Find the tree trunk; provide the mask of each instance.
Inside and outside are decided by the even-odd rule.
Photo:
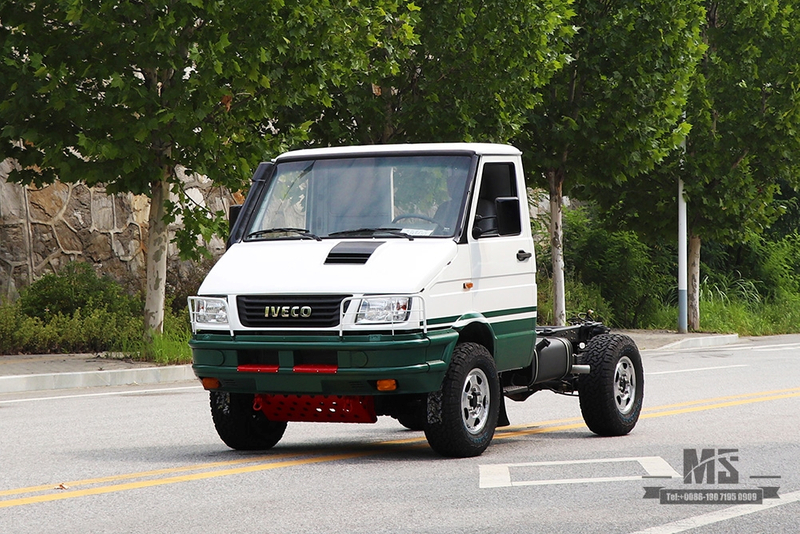
[[[150,205],[146,255],[145,327],[148,334],[163,332],[165,293],[165,285],[169,237],[167,225],[164,221],[165,209],[165,201],[169,193],[169,184],[165,179],[152,184],[152,193]]]
[[[564,271],[563,244],[562,210],[563,194],[563,174],[555,169],[549,169],[547,175],[550,192],[549,196],[550,208],[550,237],[552,268],[553,296],[553,315],[554,325],[561,326],[566,324],[565,286]]]
[[[689,238],[688,263],[687,313],[687,326],[690,331],[697,331],[700,327],[700,259],[701,241],[701,237],[691,234]]]

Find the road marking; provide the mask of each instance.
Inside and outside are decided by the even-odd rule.
[[[760,505],[740,505],[696,516],[683,519],[662,525],[635,532],[631,534],[675,534],[700,527],[709,525],[741,516],[759,512],[776,507],[794,503],[800,501],[800,490],[787,494],[780,495],[780,500],[771,500]]]
[[[253,457],[217,462],[211,462],[187,466],[154,470],[72,481],[64,482],[57,485],[51,484],[0,491],[0,497],[30,493],[34,493],[56,489],[69,488],[116,481],[150,477],[181,472],[193,471],[251,463],[270,461],[283,458],[300,456],[304,453],[288,453],[275,455],[261,455]]]
[[[684,406],[689,406],[705,404],[736,399],[739,399],[755,397],[760,397],[779,394],[800,392],[800,387],[796,387],[794,388],[788,388],[758,392],[754,392],[742,394],[717,397],[692,401],[688,401],[644,409],[643,411],[648,412]]]
[[[291,454],[277,454],[210,464],[202,464],[90,479],[65,483],[63,489],[56,485],[37,486],[3,491],[0,496],[7,496],[48,491],[57,492],[0,501],[0,508],[4,508],[144,488],[276,469],[365,457],[380,454],[390,447],[401,446],[425,446],[424,436],[406,439],[377,442],[369,445],[368,449],[335,455],[327,455],[275,462],[274,460],[291,456],[314,454],[313,450]],[[800,388],[791,388],[699,400],[648,408],[640,418],[653,418],[787,398],[800,397]],[[504,428],[495,434],[495,439],[499,439],[582,428],[586,428],[581,418],[566,418]],[[183,475],[102,486],[80,490],[69,490],[71,486],[91,485],[191,471],[204,471]],[[235,465],[250,462],[254,465],[210,470],[217,466]],[[143,390],[139,392],[158,391],[171,391],[175,389],[192,389],[184,387]],[[81,396],[100,396],[104,394],[85,394]],[[125,390],[124,394],[136,393]]]
[[[769,345],[765,345],[754,347],[746,341],[742,341],[734,344],[704,347],[691,347],[675,350],[675,352],[720,352],[743,351],[754,352],[778,350],[791,349],[800,349],[800,343],[788,343]],[[653,351],[661,349],[650,349]]]
[[[725,369],[743,367],[750,367],[746,364],[738,364],[736,365],[720,366],[712,367],[708,367],[687,369],[666,371],[645,373],[645,376],[650,376],[670,374],[689,372],[694,372],[712,370]]]
[[[783,389],[726,396],[676,403],[643,409],[643,414],[639,418],[652,418],[713,409],[738,405],[800,396],[800,387]],[[502,439],[511,437],[581,428],[586,428],[581,417],[552,420],[531,424],[504,427],[496,433],[494,439]]]
[[[672,410],[659,411],[654,413],[647,413],[640,416],[640,419],[659,417],[702,411],[719,408],[737,406],[760,402],[790,398],[800,397],[800,392],[766,396],[762,396],[754,398],[745,398],[737,400],[706,405],[694,406]]]
[[[377,454],[383,451],[376,450],[368,452],[364,451],[291,460],[212,471],[148,480],[104,486],[72,491],[68,490],[59,492],[0,501],[0,508],[4,508],[23,505],[69,499],[73,498],[146,488],[177,483],[187,482],[233,475],[258,472],[274,469],[349,459]]]
[[[600,477],[512,481],[511,474],[511,468],[573,465],[590,464],[636,462],[647,472],[646,476],[661,478],[681,478],[680,474],[675,471],[663,458],[656,456],[649,457],[638,457],[553,461],[506,464],[491,464],[479,465],[480,479],[479,485],[480,489],[516,486],[553,485],[623,481],[642,480],[643,475],[612,477]]]
[[[202,386],[198,384],[190,386],[170,387],[151,389],[118,391],[94,393],[86,393],[54,396],[16,399],[4,400],[0,400],[0,404],[7,404],[53,400],[59,400],[77,398],[100,397],[111,396],[132,395],[159,392],[183,390],[202,390]]]
[[[779,351],[783,351],[787,349],[800,349],[800,344],[794,343],[793,344],[771,345],[756,347],[749,350],[752,352],[764,352]]]

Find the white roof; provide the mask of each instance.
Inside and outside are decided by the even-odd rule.
[[[287,152],[277,157],[276,161],[288,158],[297,158],[310,159],[322,157],[345,156],[354,155],[361,156],[372,153],[381,154],[395,154],[431,152],[446,152],[461,151],[474,153],[478,155],[520,155],[521,151],[510,145],[487,143],[421,143],[417,144],[401,144],[367,145],[305,149]]]

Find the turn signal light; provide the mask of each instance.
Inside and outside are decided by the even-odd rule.
[[[382,379],[377,381],[377,387],[378,391],[393,391],[397,389],[397,384],[395,379]]]
[[[206,390],[210,390],[219,389],[221,386],[220,380],[216,378],[207,377],[201,379],[202,386]]]

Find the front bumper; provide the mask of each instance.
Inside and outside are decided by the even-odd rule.
[[[213,378],[219,381],[219,390],[239,393],[351,395],[408,394],[432,392],[439,390],[459,334],[450,329],[432,332],[408,334],[311,335],[249,334],[224,335],[200,332],[194,335],[189,343],[193,353],[193,369],[198,379]],[[398,388],[392,391],[377,391],[377,380],[395,379]]]

